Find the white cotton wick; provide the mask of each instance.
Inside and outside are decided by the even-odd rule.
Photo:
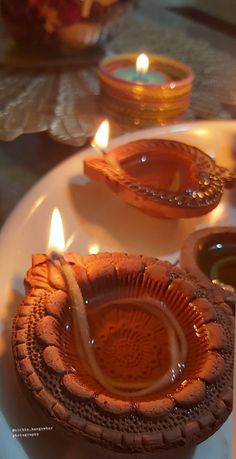
[[[91,345],[91,337],[86,308],[81,290],[75,277],[74,271],[69,263],[64,258],[61,254],[53,253],[51,257],[52,261],[58,260],[67,283],[69,295],[70,296],[74,331],[76,347],[79,354],[86,367],[89,363],[90,370],[94,378],[103,386],[111,392],[112,388],[98,365]],[[79,337],[78,334],[78,329],[79,331]]]
[[[54,253],[50,256],[51,262],[59,261],[61,268],[66,280],[71,303],[76,348],[86,368],[88,365],[90,371],[93,376],[104,388],[113,393],[120,396],[131,397],[146,396],[162,388],[173,381],[173,373],[177,375],[179,371],[179,367],[185,363],[187,352],[187,344],[185,336],[177,320],[168,308],[162,303],[150,297],[128,298],[117,300],[119,305],[128,303],[148,311],[152,314],[159,317],[160,309],[162,313],[162,318],[167,330],[171,357],[171,362],[170,367],[162,377],[152,384],[148,385],[142,382],[138,383],[119,382],[106,376],[102,371],[97,362],[91,343],[91,334],[87,316],[86,307],[81,290],[76,279],[74,272],[70,264],[64,258],[61,254]]]
[[[169,345],[171,357],[171,363],[169,368],[164,375],[155,382],[149,385],[142,383],[119,382],[106,376],[106,381],[109,386],[112,387],[112,392],[120,396],[133,397],[146,396],[162,388],[173,381],[173,373],[177,375],[184,364],[187,356],[187,343],[186,338],[177,320],[170,310],[162,303],[150,297],[141,297],[139,298],[126,298],[118,300],[112,304],[118,303],[118,305],[129,303],[143,310],[147,310],[152,314],[159,317],[159,311],[161,310],[162,314],[162,318],[167,330],[169,341]],[[101,309],[105,307],[107,305],[102,305]],[[138,390],[130,392],[134,388]]]

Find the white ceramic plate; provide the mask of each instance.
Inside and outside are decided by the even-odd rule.
[[[236,205],[235,190],[227,191],[218,207],[209,214],[199,218],[172,221],[154,219],[125,204],[108,189],[100,184],[93,183],[83,175],[83,158],[94,153],[91,148],[71,157],[52,171],[36,184],[19,204],[6,223],[0,235],[1,279],[0,315],[0,343],[0,390],[2,413],[0,417],[0,459],[36,459],[56,457],[60,459],[69,459],[91,457],[98,457],[98,450],[90,451],[90,456],[86,456],[80,443],[78,456],[78,444],[58,427],[51,424],[50,418],[36,408],[36,403],[32,404],[16,378],[10,346],[11,321],[18,303],[23,293],[23,276],[30,265],[32,252],[46,252],[51,212],[55,206],[59,207],[63,218],[68,250],[75,250],[85,254],[90,250],[124,251],[149,254],[174,261],[178,258],[179,248],[189,233],[202,227],[214,225],[236,225]],[[153,129],[124,136],[111,142],[112,147],[135,139],[155,137],[176,139],[200,147],[215,159],[218,164],[234,169],[236,164],[236,121],[224,122],[198,122]],[[229,420],[216,434],[197,448],[194,454],[194,459],[231,459],[231,421]],[[39,432],[38,436],[27,436],[33,432]],[[40,427],[47,427],[51,430],[39,430]],[[12,429],[31,429],[18,431],[12,432]],[[13,435],[28,435],[13,438]]]

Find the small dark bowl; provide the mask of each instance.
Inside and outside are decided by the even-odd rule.
[[[217,294],[222,297],[224,301],[231,305],[234,309],[236,298],[236,227],[209,227],[192,233],[185,241],[181,250],[180,265],[186,270],[194,275],[205,286],[213,292],[213,294]]]

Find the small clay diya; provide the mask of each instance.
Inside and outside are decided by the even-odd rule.
[[[207,213],[217,206],[222,196],[224,187],[231,186],[235,179],[227,170],[219,167],[215,164],[214,160],[197,148],[183,143],[170,140],[152,139],[143,139],[122,145],[103,155],[89,158],[84,160],[84,171],[91,178],[106,184],[114,192],[126,202],[153,216],[172,219],[196,217]]]
[[[188,271],[192,272],[195,277],[204,285],[213,292],[215,296],[216,292],[223,297],[224,301],[235,307],[236,297],[236,227],[225,227],[215,227],[205,228],[192,233],[185,241],[181,250],[180,262],[182,267]]]
[[[33,264],[26,277],[26,296],[17,311],[13,327],[13,349],[17,371],[33,396],[49,414],[67,428],[113,450],[124,452],[135,452],[174,448],[183,445],[194,445],[204,440],[219,428],[232,410],[233,360],[233,341],[234,329],[231,308],[222,302],[209,301],[206,293],[185,272],[167,262],[148,257],[119,253],[82,256],[73,253],[66,256],[83,294],[90,326],[90,345],[101,371],[115,390],[109,390],[100,384],[78,351],[77,343],[81,341],[73,333],[73,317],[66,283],[61,270],[44,255],[33,255]]]

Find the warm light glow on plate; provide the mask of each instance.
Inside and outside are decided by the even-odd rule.
[[[62,221],[61,215],[58,209],[54,208],[51,219],[50,233],[49,238],[48,247],[48,251],[51,252],[55,251],[60,253],[64,251],[65,247],[65,243],[63,226]]]
[[[137,59],[136,62],[136,69],[137,73],[142,74],[148,73],[147,72],[149,68],[149,59],[147,55],[145,54],[140,54]]]
[[[203,137],[207,136],[209,134],[209,130],[207,130],[209,129],[199,128],[194,130],[194,134],[199,135],[197,136]]]
[[[219,221],[222,217],[223,214],[225,210],[225,207],[223,202],[222,202],[214,209],[213,209],[209,215],[209,219],[212,225]]]

